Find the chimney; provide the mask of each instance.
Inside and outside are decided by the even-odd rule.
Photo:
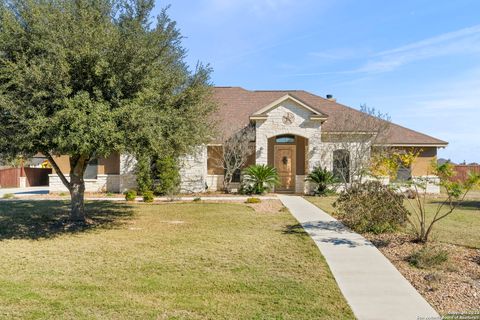
[[[326,97],[326,99],[331,101],[336,102],[336,98],[335,97],[334,99],[332,94],[327,94]]]

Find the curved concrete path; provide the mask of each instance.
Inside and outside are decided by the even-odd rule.
[[[336,220],[317,207],[301,197],[297,196],[279,195],[278,197],[300,223],[304,229],[313,239],[325,258],[342,292],[357,318],[361,320],[396,320],[441,319],[435,311],[407,280],[399,272],[381,252],[362,236],[349,230]]]

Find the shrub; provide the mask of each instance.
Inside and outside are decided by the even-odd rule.
[[[126,201],[135,201],[135,200],[137,196],[137,192],[134,190],[127,190],[129,191],[125,192],[125,197]]]
[[[151,191],[144,191],[143,194],[143,201],[149,203],[153,202],[154,200],[154,193]]]
[[[112,197],[115,195],[111,192],[107,192],[106,195],[106,197]]]
[[[250,204],[252,204],[261,203],[261,199],[260,199],[256,197],[249,197],[251,198],[247,198],[245,202],[245,203]]]
[[[371,232],[376,234],[393,231],[404,225],[407,220],[408,211],[403,204],[403,195],[395,193],[394,191],[376,181],[371,181],[361,184],[356,184],[340,194],[339,198],[335,201],[333,205],[339,218],[349,227],[354,230],[361,233],[366,232]]]
[[[196,197],[192,200],[195,202],[200,202],[201,200],[201,198],[200,197]]]
[[[151,158],[147,156],[139,156],[136,163],[135,172],[138,192],[142,193],[146,191],[152,190],[153,184],[152,173]]]
[[[5,193],[7,194],[4,194],[2,198],[5,199],[13,199],[15,197],[14,194],[10,193]]]
[[[449,256],[448,252],[445,250],[437,247],[423,246],[421,249],[414,252],[406,258],[409,264],[417,268],[421,268],[422,269],[435,267],[441,265],[447,261]]]
[[[162,195],[170,195],[178,193],[178,187],[180,183],[180,179],[179,168],[176,159],[172,157],[164,157],[156,160],[155,165],[155,170],[154,193]]]
[[[271,190],[277,185],[279,184],[279,179],[278,174],[276,169],[267,165],[252,165],[245,169],[243,178],[242,191],[247,194],[262,194]]]
[[[329,185],[336,183],[338,180],[333,174],[333,173],[329,171],[325,168],[319,167],[315,167],[310,174],[308,174],[305,180],[313,183],[317,186],[314,190],[315,195],[327,195],[333,193],[327,189]]]
[[[154,194],[165,195],[170,195],[174,194],[178,191],[178,187],[180,183],[180,178],[179,169],[176,158],[169,156],[165,156],[161,157],[157,156],[141,156],[136,165],[136,179],[139,192],[142,193],[153,190]]]

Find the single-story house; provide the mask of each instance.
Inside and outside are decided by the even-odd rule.
[[[403,150],[413,148],[421,152],[410,168],[402,168],[402,175],[417,178],[436,179],[429,173],[431,161],[436,160],[437,149],[447,147],[447,142],[390,122],[381,130],[375,129],[387,123],[360,111],[338,103],[330,94],[326,98],[301,90],[278,90],[252,91],[237,87],[215,87],[213,96],[219,107],[214,117],[218,125],[218,137],[208,144],[198,147],[195,152],[181,159],[181,191],[186,192],[203,192],[207,190],[217,190],[222,186],[224,171],[215,160],[222,145],[222,138],[241,130],[247,126],[252,126],[255,131],[255,139],[251,143],[254,151],[247,164],[267,164],[274,167],[279,171],[281,182],[276,191],[303,193],[309,192],[309,187],[305,182],[306,175],[316,166],[321,166],[336,172],[355,172],[352,168],[358,160],[354,154],[361,150],[362,158],[368,159],[375,148],[387,146]],[[99,191],[122,192],[135,186],[134,159],[127,155],[113,154],[107,158],[91,161],[85,175],[86,191]],[[49,176],[51,191],[66,190],[56,173]],[[60,157],[55,159],[63,172],[69,172],[68,157]],[[433,183],[429,192],[439,192],[438,187]],[[335,161],[340,157],[343,161]]]

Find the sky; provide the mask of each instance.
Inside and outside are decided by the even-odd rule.
[[[358,109],[363,104],[389,114],[393,122],[449,142],[449,147],[439,150],[439,157],[449,158],[455,162],[480,162],[480,0],[454,0],[376,1],[364,0],[172,0],[156,2],[155,12],[170,4],[168,12],[184,36],[183,45],[188,51],[187,62],[193,68],[198,61],[213,67],[212,82],[218,86],[239,86],[249,90],[284,89],[301,89],[323,96],[330,93],[341,103]]]

